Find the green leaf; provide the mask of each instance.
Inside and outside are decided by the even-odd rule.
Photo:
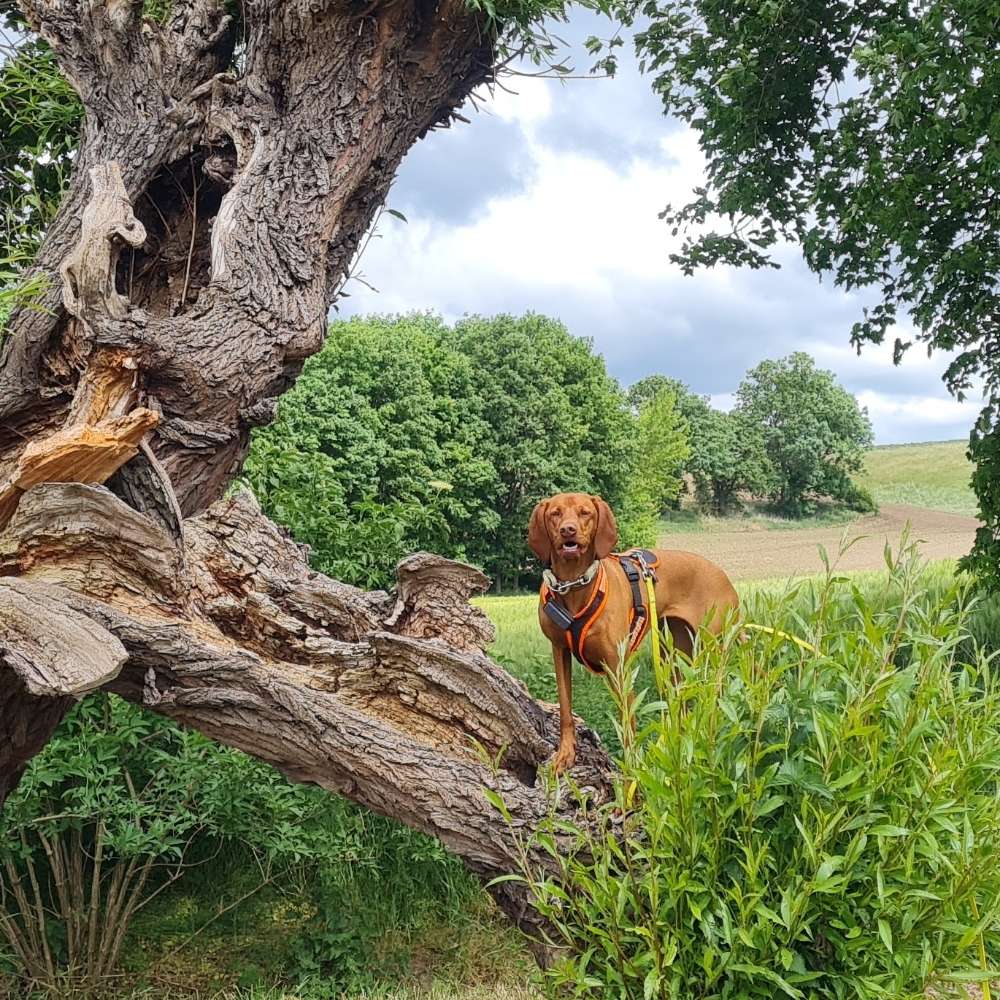
[[[877,920],[879,935],[887,950],[891,953],[893,952],[893,940],[891,928],[887,920],[880,918]]]

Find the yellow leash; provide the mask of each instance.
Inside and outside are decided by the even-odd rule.
[[[645,579],[649,603],[649,612],[651,629],[652,659],[654,674],[658,683],[662,680],[660,676],[661,664],[659,622],[656,610],[655,586],[652,576],[647,575]]]
[[[802,648],[814,654],[818,655],[818,649],[804,640],[781,630],[759,624],[749,623],[743,623],[742,627],[748,629],[756,630],[788,640],[796,644]]]
[[[652,660],[654,674],[659,680],[661,663],[661,654],[659,628],[659,622],[657,613],[654,581],[651,576],[647,576],[645,580],[649,603],[649,613],[651,626]],[[759,631],[785,639],[818,656],[817,648],[804,640],[787,632],[764,625],[753,623],[743,623],[743,628]]]
[[[978,948],[981,967],[985,973],[989,969],[986,952],[983,933],[978,934]],[[989,980],[984,980],[981,984],[981,990],[985,1000],[992,1000],[991,986]],[[980,916],[975,897],[971,897],[971,906],[973,917],[978,924]]]

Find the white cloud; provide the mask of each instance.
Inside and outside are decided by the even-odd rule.
[[[779,248],[780,271],[754,271],[717,268],[686,277],[668,259],[681,242],[657,216],[666,203],[683,204],[703,179],[703,161],[694,132],[664,120],[647,84],[632,68],[615,81],[562,84],[537,78],[520,78],[489,96],[485,114],[474,117],[469,138],[479,134],[480,158],[466,137],[461,145],[472,158],[461,174],[474,179],[469,211],[455,212],[456,182],[434,185],[435,177],[455,177],[445,132],[418,146],[403,165],[400,179],[420,178],[407,189],[408,226],[387,218],[361,266],[364,274],[381,292],[375,295],[359,284],[352,285],[342,313],[435,310],[451,321],[466,313],[541,311],[561,318],[573,333],[592,337],[612,373],[625,383],[657,370],[681,378],[725,408],[745,370],[762,360],[806,349],[868,406],[880,442],[966,436],[977,411],[975,403],[956,404],[939,381],[948,359],[912,349],[899,369],[891,364],[891,345],[867,348],[859,358],[848,342],[851,324],[859,318],[866,298],[842,291],[808,273],[794,247]]]
[[[883,444],[942,439],[965,438],[981,407],[973,401],[958,402],[950,397],[934,396],[910,396],[888,395],[868,390],[857,394],[858,402],[867,409],[876,431],[876,441]]]
[[[656,216],[666,194],[688,190],[701,176],[694,136],[683,130],[662,139],[663,158],[658,162],[635,158],[616,171],[603,161],[575,153],[555,153],[542,142],[543,133],[531,128],[524,134],[524,157],[530,161],[532,180],[528,190],[487,200],[478,219],[465,225],[440,225],[430,218],[411,217],[409,226],[393,225],[371,249],[363,263],[364,272],[382,292],[376,299],[358,290],[358,305],[373,309],[438,308],[451,318],[467,311],[479,311],[500,289],[512,312],[534,307],[533,303],[556,292],[570,301],[579,296],[628,311],[631,286],[656,283],[664,286],[682,279],[667,257],[681,243]],[[734,285],[726,268],[699,275],[699,282],[723,294]],[[676,335],[685,336],[693,333],[684,316],[665,316],[663,325]]]
[[[527,128],[549,117],[552,112],[552,93],[549,81],[541,78],[524,77],[513,79],[508,82],[502,81],[494,87],[487,103],[487,110],[505,121],[518,123]]]

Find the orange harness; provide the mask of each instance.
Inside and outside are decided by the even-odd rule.
[[[587,660],[584,654],[586,639],[593,625],[604,611],[608,597],[608,579],[605,564],[602,559],[593,584],[590,598],[581,611],[573,616],[544,581],[539,592],[544,613],[564,632],[567,643],[574,657],[592,673],[603,674],[605,664],[594,665]],[[655,579],[655,570],[659,560],[651,550],[633,549],[625,553],[613,553],[611,557],[617,559],[630,582],[633,599],[629,617],[629,634],[627,655],[632,655],[642,643],[650,626],[650,615],[643,595],[641,582],[648,577]]]

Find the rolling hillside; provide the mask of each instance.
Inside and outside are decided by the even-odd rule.
[[[978,512],[975,497],[969,484],[972,467],[966,456],[967,441],[948,441],[876,447],[867,457],[865,474],[858,480],[872,492],[879,504],[906,504],[959,514],[974,515]]]

